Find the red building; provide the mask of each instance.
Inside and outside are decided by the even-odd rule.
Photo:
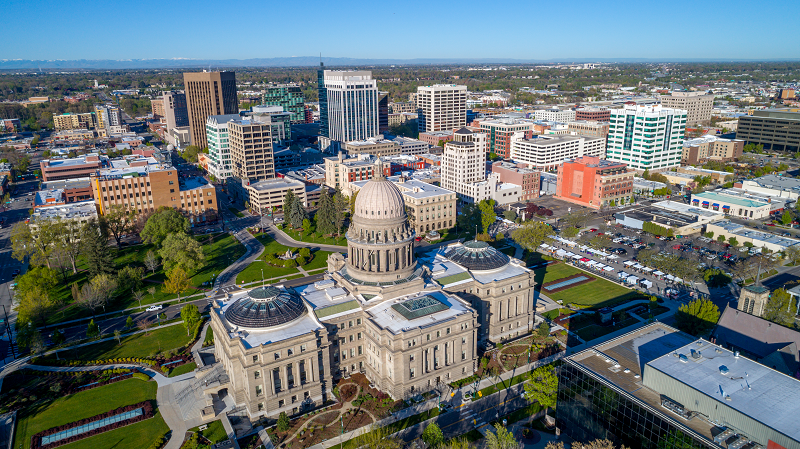
[[[507,162],[497,161],[491,165],[490,172],[499,174],[499,181],[506,183],[515,184],[522,187],[522,194],[519,200],[524,201],[539,198],[540,194],[540,172],[536,170],[525,168],[524,164],[515,164]]]
[[[606,122],[610,121],[610,109],[606,108],[577,108],[576,111],[576,116],[575,120],[597,121]]]
[[[314,122],[313,117],[313,112],[310,108],[306,107],[304,110],[304,121],[307,125]]]
[[[569,202],[595,209],[629,203],[633,198],[632,194],[633,172],[628,172],[626,164],[605,160],[595,156],[584,156],[573,160],[565,161],[558,169],[556,193],[556,197]]]

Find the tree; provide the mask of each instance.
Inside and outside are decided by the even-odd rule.
[[[719,320],[720,314],[718,307],[708,299],[703,298],[699,298],[687,304],[681,305],[676,316],[676,326],[681,330],[690,334],[697,336],[711,329]]]
[[[118,248],[120,245],[122,236],[128,233],[133,227],[134,219],[121,205],[114,205],[103,216],[108,230],[114,238]]]
[[[283,207],[285,220],[292,228],[301,228],[303,225],[303,220],[307,219],[307,213],[300,199],[290,190],[288,190],[284,198],[284,203]]]
[[[734,247],[738,247],[738,240],[734,237],[733,236],[728,239],[728,243],[732,246]]]
[[[144,269],[141,267],[136,267],[129,265],[125,265],[118,273],[116,284],[121,294],[140,289],[142,286],[144,274]]]
[[[16,310],[18,314],[18,321],[21,323],[32,323],[42,325],[46,325],[46,318],[49,314],[53,304],[47,291],[44,290],[38,285],[24,291],[20,291],[15,298],[17,305]]]
[[[517,213],[513,210],[507,210],[503,212],[503,217],[507,220],[511,221],[515,221],[517,217]]]
[[[192,272],[200,268],[204,265],[205,255],[204,257],[202,246],[194,239],[182,232],[170,234],[162,241],[162,246],[158,253],[163,259],[165,269],[169,271],[178,266],[186,272]]]
[[[316,229],[324,235],[333,234],[336,229],[336,214],[335,205],[332,199],[327,193],[322,193],[318,209],[315,217]]]
[[[302,228],[305,234],[312,232],[312,228],[311,221],[307,218],[305,218],[302,222]]]
[[[795,297],[790,295],[785,289],[781,288],[773,291],[764,309],[763,318],[781,325],[790,327],[794,324],[797,311],[797,306]]]
[[[159,259],[157,255],[152,250],[148,250],[146,254],[144,259],[144,263],[147,269],[153,274],[155,270],[159,267]]]
[[[58,284],[55,271],[49,268],[41,266],[43,267],[33,267],[24,274],[17,278],[17,294],[21,294],[31,290],[36,289],[49,295],[53,293]]]
[[[139,290],[134,290],[136,291],[132,291],[132,295],[135,300],[139,303],[139,307],[141,308],[141,301],[144,297],[144,293],[143,292]]]
[[[113,269],[114,265],[113,258],[108,243],[108,237],[104,228],[99,221],[92,219],[85,223],[81,230],[81,244],[82,248],[81,253],[84,257],[87,265],[90,276],[95,276],[102,273],[110,273]]]
[[[147,291],[151,296],[152,299],[154,299],[154,295],[156,291],[156,287],[154,286],[150,286],[152,287],[148,287]]]
[[[800,261],[800,245],[793,245],[795,246],[790,246],[785,249],[784,253],[786,257],[793,265],[797,265],[798,261]]]
[[[198,162],[198,155],[201,151],[199,147],[194,145],[189,145],[182,151],[182,156],[187,162],[194,163]]]
[[[540,338],[545,338],[549,335],[550,331],[550,326],[544,321],[542,321],[540,325],[539,325],[537,329],[537,333]]]
[[[563,229],[562,229],[560,233],[562,237],[569,239],[573,238],[578,234],[579,230],[580,229],[573,227],[575,226],[569,226]]]
[[[119,330],[114,330],[114,337],[118,340],[118,344],[121,344],[121,331]]]
[[[585,227],[591,219],[591,214],[586,211],[581,210],[579,211],[573,212],[565,216],[561,221],[565,222],[569,225],[580,229]]]
[[[292,190],[288,190],[284,197],[283,204],[282,209],[283,207],[284,216],[287,222],[289,221],[289,215],[294,207],[294,203],[298,200],[296,196]]]
[[[524,384],[525,398],[530,401],[534,401],[538,402],[540,406],[544,407],[546,413],[548,408],[556,406],[556,398],[558,383],[558,379],[556,375],[555,370],[552,366],[546,365],[538,368],[531,372],[528,381]]]
[[[336,229],[337,235],[340,234],[343,227],[346,216],[349,204],[348,200],[343,194],[338,186],[335,191],[333,199],[335,216],[334,214],[334,221]]]
[[[403,446],[399,439],[391,438],[391,434],[387,426],[376,427],[368,432],[364,432],[360,436],[356,437],[356,447],[363,449],[401,449]],[[459,448],[446,448],[449,449],[461,449]]]
[[[51,269],[50,256],[53,252],[54,234],[54,220],[43,220],[36,220],[36,228],[35,235],[28,224],[24,222],[18,222],[12,228],[10,237],[12,245],[12,256],[19,261],[24,261],[27,256],[30,265],[45,265]]]
[[[531,251],[535,251],[544,241],[550,237],[553,232],[552,228],[548,224],[537,221],[531,221],[513,231],[511,235],[513,239],[525,249]]]
[[[281,432],[287,432],[290,426],[289,418],[285,412],[281,412],[277,420],[277,430]]]
[[[134,322],[132,316],[128,315],[127,319],[126,320],[126,325],[125,323],[126,328],[131,328],[134,326]]]
[[[180,294],[188,288],[190,284],[190,282],[186,272],[180,267],[176,267],[167,273],[167,279],[164,284],[164,290],[168,293],[178,294],[178,300],[180,303]]]
[[[706,238],[713,239],[714,235],[714,233],[713,231],[709,231],[704,234]]]
[[[722,270],[714,268],[715,269],[709,269],[704,272],[704,279],[707,284],[709,288],[713,288],[722,287],[729,284],[731,281],[731,277],[727,276]]]
[[[602,249],[607,247],[611,244],[611,240],[605,235],[597,235],[591,239],[589,243],[593,248],[598,249]]]
[[[488,432],[486,434],[486,449],[516,449],[522,446],[520,444],[513,435],[514,434],[501,425],[496,425],[496,433]]]
[[[190,230],[190,224],[188,219],[175,209],[162,207],[150,216],[145,224],[144,228],[140,234],[144,242],[159,245],[171,234],[178,233],[188,234]]]
[[[93,319],[91,319],[87,326],[87,337],[91,339],[96,337],[100,334],[99,326],[95,323]]]
[[[431,423],[427,425],[422,435],[422,440],[430,447],[436,447],[442,443],[444,439],[442,431],[436,423]]]
[[[81,228],[79,222],[75,220],[59,220],[54,227],[54,239],[55,249],[58,254],[62,254],[68,258],[71,264],[73,274],[77,274],[77,260],[80,255],[82,250],[81,235]]]
[[[189,304],[184,306],[181,310],[181,317],[187,330],[187,335],[191,336],[191,331],[197,327],[202,320],[201,315],[197,306],[193,304]]]
[[[489,228],[496,220],[496,214],[494,210],[495,202],[494,200],[482,200],[478,205],[480,213],[481,227],[483,233],[488,233]]]
[[[139,319],[136,323],[138,329],[144,332],[145,336],[147,336],[148,335],[148,331],[152,325],[151,321],[145,318]]]
[[[103,307],[110,299],[114,291],[117,287],[117,281],[110,275],[105,273],[101,273],[91,279],[90,284],[95,294]]]

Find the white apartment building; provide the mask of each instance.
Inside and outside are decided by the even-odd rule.
[[[666,108],[661,105],[626,105],[622,108],[611,109],[606,159],[626,163],[630,169],[639,170],[662,171],[670,168],[680,166],[687,118],[687,110]]]
[[[660,100],[663,107],[684,110],[687,112],[687,125],[693,125],[711,120],[714,99],[714,95],[708,95],[704,92],[674,92],[669,96],[661,96]]]
[[[340,71],[324,70],[324,86],[327,92],[327,137],[330,141],[339,142],[346,142],[364,140],[379,135],[378,104],[378,93],[377,82],[372,77],[371,71]]]
[[[601,137],[589,137],[569,135],[541,135],[531,139],[525,139],[525,133],[519,132],[512,137],[511,150],[511,159],[516,162],[526,164],[531,168],[546,171],[556,170],[565,160],[578,158],[584,156],[596,156],[604,159],[606,153],[606,139]]]
[[[391,140],[400,146],[400,154],[407,155],[416,155],[427,154],[430,150],[430,144],[414,138],[398,136]]]
[[[229,146],[228,123],[241,118],[238,114],[228,114],[226,115],[219,115],[209,116],[206,123],[207,146],[210,161],[208,168],[209,173],[222,182],[232,175],[232,163]]]
[[[489,198],[488,185],[480,188],[475,184],[486,182],[486,159],[485,140],[483,146],[479,145],[473,139],[484,133],[475,133],[463,128],[453,133],[453,140],[445,143],[441,166],[441,183],[444,188],[456,192],[465,202],[479,202],[481,198]]]
[[[417,88],[417,96],[418,130],[422,132],[447,131],[466,126],[466,112],[467,86],[451,84],[438,84],[431,86],[421,86]]]
[[[565,123],[576,120],[576,111],[570,109],[562,110],[555,108],[552,109],[538,110],[535,111],[535,119]]]

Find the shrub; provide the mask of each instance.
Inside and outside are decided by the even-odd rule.
[[[300,256],[307,258],[311,256],[311,252],[309,248],[305,248],[304,246],[304,248],[300,248],[298,253],[299,253]]]
[[[138,379],[145,381],[149,381],[150,379],[151,378],[147,375],[143,373],[135,372],[137,373],[133,373],[132,377]]]
[[[283,266],[286,268],[293,268],[297,267],[297,261],[296,261],[292,259],[288,259],[284,261]]]

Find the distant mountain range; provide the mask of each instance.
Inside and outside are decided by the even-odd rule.
[[[209,59],[138,59],[116,60],[44,60],[0,59],[0,70],[29,69],[156,69],[179,68],[210,68],[214,69],[240,67],[306,67],[319,65],[320,58],[315,56],[215,60]],[[711,59],[689,58],[680,59],[632,58],[588,58],[537,60],[533,59],[475,58],[437,58],[391,59],[326,58],[322,59],[326,66],[415,65],[478,64],[520,64],[543,63],[618,63],[697,62],[733,62],[756,61],[745,59]],[[762,61],[796,61],[800,59],[775,59]]]

